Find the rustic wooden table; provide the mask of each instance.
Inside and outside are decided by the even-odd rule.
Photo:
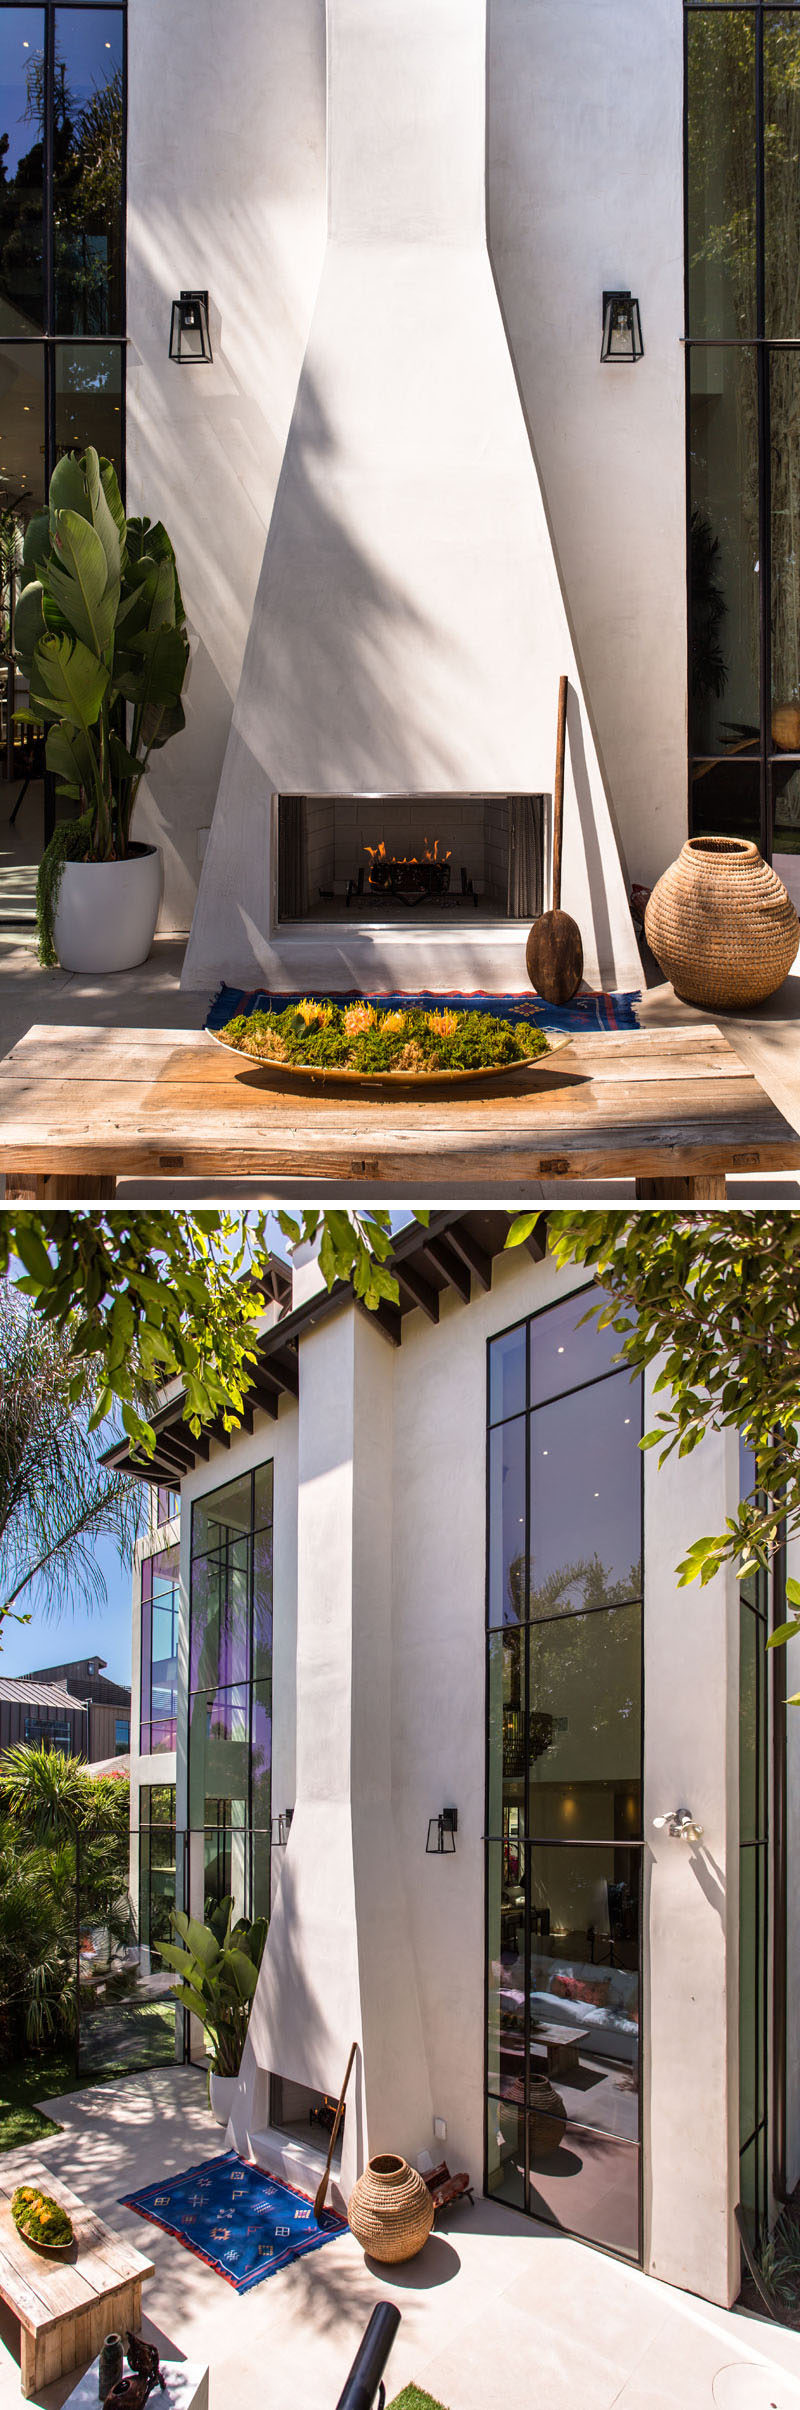
[[[22,2151],[0,2160],[0,2296],[20,2325],[21,2389],[26,2398],[93,2358],[108,2331],[141,2326],[141,2283],[154,2274],[154,2264],[112,2232],[47,2166]],[[76,2235],[71,2255],[63,2259],[50,2258],[21,2241],[11,2215],[11,2197],[18,2183],[34,2183],[68,2210]]]
[[[370,1096],[294,1091],[224,1050],[206,1033],[34,1026],[0,1063],[0,1161],[8,1197],[107,1197],[120,1177],[237,1182],[255,1176],[266,1182],[349,1183],[355,1189],[446,1188],[450,1196],[524,1198],[535,1183],[633,1177],[639,1197],[723,1198],[727,1173],[800,1170],[800,1140],[713,1023],[576,1036],[548,1067],[508,1074],[499,1085],[449,1096],[391,1092]]]

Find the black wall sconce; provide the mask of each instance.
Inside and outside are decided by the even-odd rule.
[[[169,358],[181,364],[196,364],[213,360],[209,328],[209,292],[182,290],[179,299],[173,301],[172,306]]]
[[[442,1810],[440,1814],[429,1819],[426,1847],[426,1854],[455,1854],[456,1843],[455,1838],[458,1827],[458,1810],[450,1807]]]
[[[642,358],[644,352],[639,301],[628,291],[605,292],[603,296],[603,334],[600,361],[614,363],[632,363]]]
[[[271,1829],[271,1840],[274,1846],[282,1847],[286,1845],[291,1827],[294,1812],[291,1807],[272,1818]]]

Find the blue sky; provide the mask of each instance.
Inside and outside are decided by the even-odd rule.
[[[35,1591],[19,1605],[33,1608],[30,1625],[23,1626],[6,1619],[0,1630],[0,1673],[9,1677],[21,1676],[33,1669],[96,1653],[107,1660],[109,1678],[124,1683],[130,1683],[131,1655],[131,1567],[122,1567],[114,1544],[106,1537],[96,1542],[96,1553],[107,1579],[107,1605],[45,1617],[35,1606]]]
[[[107,1604],[47,1616],[37,1607],[35,1588],[20,1604],[31,1611],[31,1621],[26,1627],[6,1619],[0,1628],[0,1673],[13,1678],[36,1668],[96,1653],[106,1659],[109,1678],[129,1684],[131,1676],[131,1568],[121,1565],[116,1549],[108,1537],[99,1539],[95,1550],[106,1580]],[[284,1258],[288,1253],[287,1244],[275,1222],[269,1230],[270,1243]],[[411,1218],[409,1209],[391,1214],[392,1227],[397,1230]]]

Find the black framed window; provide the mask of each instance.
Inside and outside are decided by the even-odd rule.
[[[200,1888],[205,1908],[230,1891],[238,1911],[252,1916],[269,1914],[270,1888],[273,1467],[270,1462],[208,1494],[193,1505],[189,1669],[189,1786],[190,1876],[194,1913],[200,1909]]]
[[[142,1567],[140,1717],[140,1750],[143,1755],[175,1751],[177,1731],[178,1656],[180,1609],[179,1547],[175,1545],[145,1558]]]
[[[583,1320],[595,1291],[584,1289],[490,1342],[488,1353],[487,1792],[487,2092],[486,2190],[526,2212],[636,2260],[641,2256],[639,2041],[642,1852],[643,1649],[642,1644],[642,1384],[618,1368],[617,1339]]]
[[[693,832],[752,836],[765,855],[800,851],[800,225],[796,199],[800,174],[800,3],[794,0],[684,0],[686,95],[686,337],[690,688],[690,826]]]
[[[113,462],[125,494],[126,179],[127,0],[0,0],[0,774],[12,780],[36,770],[28,732],[14,722],[14,710],[28,703],[13,664],[13,620],[24,530],[31,515],[45,505],[54,464],[66,452],[92,444]],[[55,806],[52,780],[46,780],[45,839],[52,831]]]
[[[176,1880],[177,1868],[176,1793],[173,1785],[141,1787],[139,1794],[139,1942],[151,1952],[151,1964],[160,1965],[159,1942],[174,1940],[171,1921],[177,1898]]]

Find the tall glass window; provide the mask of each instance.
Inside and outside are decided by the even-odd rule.
[[[176,1750],[176,1732],[178,1671],[178,1640],[180,1611],[179,1548],[175,1545],[144,1560],[142,1568],[140,1750],[143,1755]]]
[[[528,2213],[635,2259],[640,2255],[639,2023],[642,1850],[642,1387],[617,1367],[617,1338],[582,1320],[596,1291],[582,1291],[491,1342],[489,1350],[487,1953],[487,2190]]]
[[[151,1954],[151,1963],[160,1964],[159,1943],[174,1939],[171,1920],[176,1903],[176,1795],[174,1786],[161,1785],[142,1788],[139,1793],[140,1832],[139,1941]]]
[[[740,1584],[740,1900],[739,1929],[740,1983],[740,2201],[754,2241],[766,2239],[769,2222],[768,2142],[768,2082],[769,2060],[768,2005],[768,1920],[769,1906],[768,1689],[769,1573],[759,1567]],[[742,1441],[740,1451],[742,1495],[748,1495],[754,1487],[755,1468],[753,1452]]]
[[[124,492],[126,11],[125,0],[111,6],[92,0],[78,6],[43,0],[36,6],[0,0],[0,774],[15,781],[31,769],[30,735],[13,721],[14,708],[27,702],[26,692],[14,693],[13,618],[24,530],[30,515],[45,504],[53,466],[64,452],[91,444],[114,461]]]
[[[800,0],[737,0],[684,0],[686,48],[687,224],[686,268],[690,590],[690,817],[694,833],[740,833],[755,838],[766,855],[800,851],[800,218],[797,201],[800,172]]]
[[[192,1511],[192,1546],[189,1698],[189,1826],[195,1841],[202,1836],[202,1886],[205,1907],[230,1890],[238,1910],[253,1916],[270,1913],[272,1585],[272,1467],[269,1463],[196,1502]]]

